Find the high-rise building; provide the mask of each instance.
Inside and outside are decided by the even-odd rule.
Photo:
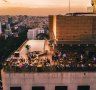
[[[9,29],[10,30],[5,30],[5,39],[7,39],[11,34],[12,36],[12,31]]]
[[[93,5],[89,7],[88,6],[87,11],[90,12],[96,13],[96,0],[91,0],[91,5]]]
[[[30,45],[27,41],[22,44],[16,52],[20,52],[20,57],[14,57],[14,54],[8,58],[4,64],[4,67],[1,73],[3,84],[3,90],[96,90],[96,79],[95,81],[96,75],[96,56],[93,61],[93,55],[91,61],[89,58],[85,58],[86,57],[84,52],[84,58],[83,60],[79,57],[81,56],[83,57],[81,54],[79,54],[77,55],[78,52],[76,51],[71,53],[69,48],[69,52],[67,55],[66,61],[63,57],[57,61],[57,55],[53,56],[53,52],[54,52],[52,49],[51,43],[48,42],[42,43],[38,41],[37,42],[39,43],[30,42]],[[62,45],[66,43],[66,41],[70,43],[68,44],[73,44],[74,40],[76,42],[78,42],[78,44],[85,43],[85,41],[90,41],[91,45],[95,40],[96,34],[96,16],[84,16],[84,12],[83,14],[78,14],[74,13],[76,14],[72,14],[72,16],[64,16],[60,15],[54,16],[49,16],[49,23],[50,35],[50,39],[53,39],[57,41],[58,42],[63,41],[62,44],[58,44],[57,46]],[[41,46],[44,51],[48,50],[48,54],[42,53],[41,48]],[[47,62],[46,64],[46,59],[50,59],[50,64]],[[95,49],[93,50],[96,50],[96,41],[94,44]],[[78,46],[81,52],[82,47]],[[30,31],[30,29],[28,33],[31,37]],[[56,61],[52,61],[54,57]],[[27,44],[29,46],[26,48],[25,48]],[[60,47],[60,51],[62,48],[63,47]],[[30,51],[28,53],[27,50],[29,50]],[[17,54],[16,56],[18,56],[18,53]],[[34,57],[38,56],[37,57],[37,58]],[[73,57],[76,56],[76,58]],[[65,47],[64,50],[65,52]],[[91,54],[93,53],[92,51]],[[22,58],[21,56],[22,53]]]
[[[81,41],[79,42],[84,41],[95,41],[96,35],[96,16],[87,16],[86,13],[84,17],[84,14],[77,14],[73,13],[75,14],[68,16],[61,15],[53,16],[49,16],[49,22],[50,38],[56,39],[54,40],[59,41],[69,41],[67,42],[72,41]]]
[[[91,4],[93,8],[93,12],[96,12],[96,0],[91,0]]]
[[[37,33],[38,33],[37,29],[29,29],[27,33],[27,37],[28,39],[32,39],[35,40],[36,38]]]
[[[5,35],[5,39],[8,38],[11,34],[12,36],[12,31],[9,23],[6,23]]]
[[[92,12],[96,13],[96,0],[91,0],[91,4],[92,6],[87,8],[88,12]]]
[[[38,28],[34,28],[36,29],[29,29],[27,33],[27,38],[30,39],[31,39],[35,40],[37,35],[38,34],[40,33],[44,33],[44,29]]]
[[[25,41],[18,49],[14,54],[10,56],[4,64],[4,66],[1,72],[3,85],[3,90],[96,90],[96,79],[95,81],[96,75],[96,64],[92,64],[93,66],[87,67],[82,64],[82,63],[78,65],[77,64],[76,68],[74,64],[72,69],[69,64],[66,63],[63,67],[62,63],[60,67],[59,68],[59,64],[57,65],[48,65],[44,66],[43,63],[45,62],[45,58],[43,58],[47,56],[43,53],[41,52],[45,52],[46,48],[46,41],[42,40],[28,40],[30,41]],[[39,55],[41,62],[40,59],[38,64],[37,61],[39,59],[35,58],[36,59],[32,58],[31,57],[30,61],[28,60],[27,55],[30,56],[33,54],[35,55]],[[26,50],[25,46],[28,45],[30,46],[30,52],[33,52],[29,54],[25,52],[27,51]],[[50,49],[48,49],[48,53],[47,58],[48,58],[51,56]],[[92,62],[89,62],[89,65],[91,65],[90,63]],[[70,59],[70,61],[69,63],[72,61]]]
[[[1,21],[0,24],[0,35],[2,32]]]
[[[6,29],[11,30],[10,24],[6,23]]]
[[[12,24],[13,22],[13,17],[8,17],[8,24]]]

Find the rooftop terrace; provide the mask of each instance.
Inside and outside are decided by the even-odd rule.
[[[83,72],[96,71],[96,54],[95,49],[96,51],[96,46],[92,45],[86,46],[87,45],[80,46],[76,45],[68,46],[57,45],[55,48],[55,50],[50,43],[47,41],[39,41],[39,44],[37,43],[38,41],[26,41],[21,48],[19,48],[18,52],[17,52],[7,59],[3,65],[3,70],[6,72],[20,72],[18,73],[25,72]],[[26,51],[25,45],[30,45],[30,47],[28,51]],[[36,52],[35,50],[34,48],[36,48]],[[35,44],[36,42],[36,46]],[[32,48],[33,46],[33,50]],[[94,52],[93,50],[94,48]]]

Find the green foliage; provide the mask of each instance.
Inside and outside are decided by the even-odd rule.
[[[19,37],[8,37],[5,41],[5,38],[4,37],[0,37],[0,61],[1,63],[11,54],[16,50],[18,49],[18,46],[19,48],[21,44],[26,40],[27,34],[27,30],[25,30],[19,34]]]
[[[30,45],[26,45],[25,47],[28,51],[30,49]]]
[[[48,35],[44,33],[40,33],[41,34],[37,34],[36,38],[39,40],[42,40],[49,39],[49,35]]]

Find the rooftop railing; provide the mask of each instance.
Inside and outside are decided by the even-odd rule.
[[[5,72],[12,73],[16,73],[29,72],[36,72],[34,73],[38,72],[36,73],[41,72],[96,72],[96,64],[95,64],[92,66],[83,66],[85,65],[80,66],[76,65],[78,66],[71,66],[67,64],[65,65],[56,65],[42,66],[27,66],[27,65],[22,67],[14,66],[7,66],[7,65],[3,67],[3,69]]]

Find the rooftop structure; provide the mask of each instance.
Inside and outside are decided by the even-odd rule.
[[[96,13],[92,12],[77,12],[73,13],[66,13],[65,16],[96,16]]]
[[[91,0],[91,4],[92,6],[87,8],[88,12],[91,12],[96,13],[96,0]]]
[[[64,16],[60,15],[56,16],[50,16],[49,19],[50,37],[51,41],[33,40],[25,41],[16,52],[9,57],[5,62],[1,73],[2,74],[3,88],[5,90],[96,90],[96,84],[95,86],[96,80],[95,81],[96,73],[96,36],[95,38],[96,33],[95,28],[96,30],[96,16],[86,16],[83,12],[83,15],[76,14],[75,16],[73,15]]]
[[[95,37],[96,39],[95,35],[96,37],[95,33],[96,35],[96,29],[95,31],[96,25],[95,26],[96,22],[96,16],[87,16],[85,16],[89,14],[90,15],[90,14],[94,15],[96,14],[88,13],[72,13],[71,15],[69,14],[68,16],[64,15],[66,16],[61,15],[53,16],[49,16],[49,23],[50,37],[51,39],[55,39],[57,41],[68,41],[66,42],[70,41],[68,42],[73,41],[77,41],[77,42],[79,41],[83,43],[83,42],[88,41],[94,41],[94,45],[95,43]]]
[[[44,33],[44,29],[40,28],[37,28],[33,29],[29,29],[27,33],[27,38],[29,39],[36,40],[37,38],[36,39],[37,34]]]
[[[93,8],[93,12],[96,12],[96,0],[91,0],[91,4]]]
[[[3,86],[3,90],[43,90],[61,90],[59,89],[68,90],[96,90],[95,85],[94,83],[96,82],[95,80],[96,72],[95,74],[96,68],[96,59],[92,57],[89,58],[90,55],[88,54],[89,55],[82,53],[82,54],[79,52],[67,52],[69,51],[62,53],[64,52],[59,52],[60,49],[62,49],[61,46],[59,50],[55,52],[53,51],[53,47],[50,45],[52,44],[47,41],[37,40],[30,40],[24,42],[17,51],[16,51],[5,61],[4,66],[1,72],[2,76]],[[82,46],[80,47],[79,45],[80,49]]]

